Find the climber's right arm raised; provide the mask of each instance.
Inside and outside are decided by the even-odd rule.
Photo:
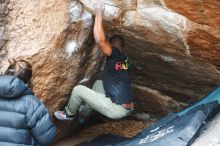
[[[96,6],[95,11],[96,9],[96,13],[94,27],[93,31],[95,40],[97,44],[98,44],[102,51],[106,56],[110,56],[112,51],[111,45],[110,44],[107,38],[106,38],[104,29],[103,25],[102,12],[102,8],[101,4],[98,4],[98,6]]]

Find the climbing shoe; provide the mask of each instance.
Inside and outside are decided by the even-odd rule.
[[[73,120],[77,118],[77,116],[75,115],[67,115],[69,114],[65,111],[58,111],[54,112],[54,115],[57,119],[62,120]]]

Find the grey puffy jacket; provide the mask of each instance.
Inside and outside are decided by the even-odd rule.
[[[56,132],[56,128],[51,121],[50,116],[46,107],[34,96],[32,91],[27,86],[24,82],[15,77],[11,76],[0,76],[0,146],[30,146],[47,145],[51,143],[55,136]]]

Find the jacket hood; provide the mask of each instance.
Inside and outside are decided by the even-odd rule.
[[[23,95],[32,94],[33,94],[33,93],[25,83],[21,80],[14,76],[0,76],[0,98],[13,98],[18,97]]]

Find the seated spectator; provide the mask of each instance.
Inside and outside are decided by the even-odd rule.
[[[51,121],[49,113],[47,109],[42,102],[37,99],[33,94],[31,87],[32,68],[30,64],[24,60],[20,60],[10,59],[9,61],[10,65],[6,71],[4,75],[0,76],[0,146],[16,146],[20,145],[25,146],[30,146],[49,145],[55,137],[56,133],[56,128]]]

